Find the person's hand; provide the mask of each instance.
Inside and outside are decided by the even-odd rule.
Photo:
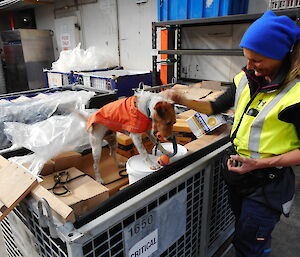
[[[172,89],[168,89],[168,90],[163,91],[163,93],[165,96],[166,97],[171,100],[175,102],[174,103],[180,104],[182,100],[183,97],[181,93],[180,95],[180,92]]]
[[[229,171],[235,172],[240,174],[244,174],[251,171],[255,169],[257,169],[257,161],[258,160],[249,158],[238,156],[240,155],[231,155],[227,162],[227,166]]]

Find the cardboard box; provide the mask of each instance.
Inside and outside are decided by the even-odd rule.
[[[67,169],[71,167],[75,167],[77,168],[80,166],[81,162],[81,154],[77,152],[70,151],[68,152],[64,152],[52,158],[52,160],[54,163],[54,167],[55,171],[59,171]]]
[[[137,154],[138,154],[138,152],[136,148],[132,142],[131,138],[128,136],[125,135],[121,137],[123,139],[119,140],[118,138],[118,144],[117,153],[127,158],[129,158]],[[149,154],[152,153],[152,148],[154,147],[154,143],[150,140],[146,134],[144,134],[142,138],[142,142],[145,148]]]
[[[111,196],[120,190],[119,189],[119,188],[128,183],[128,177],[123,177],[119,175],[119,171],[124,170],[124,168],[121,168],[117,167],[112,157],[110,156],[108,147],[103,147],[102,152],[100,163],[100,169],[101,175],[104,181],[104,185],[109,191],[109,196]],[[94,178],[95,178],[95,175],[93,167],[93,158],[91,153],[82,156],[82,161],[81,165],[80,170]],[[117,159],[124,163],[124,167],[127,160],[128,159],[124,157],[117,154]]]
[[[222,115],[208,115],[200,113],[195,113],[193,116],[187,119],[187,122],[192,131],[197,138],[199,138],[202,136],[211,132],[218,127],[226,123],[226,121]]]
[[[108,189],[91,178],[88,175],[76,178],[76,177],[84,174],[83,172],[73,167],[63,171],[68,173],[68,177],[66,176],[62,176],[61,181],[69,180],[75,178],[75,179],[65,184],[66,188],[71,192],[64,195],[59,196],[54,194],[53,190],[49,190],[54,186],[55,182],[54,177],[59,174],[62,174],[62,171],[46,176],[40,184],[46,191],[41,188],[32,191],[34,198],[38,200],[42,198],[45,198],[54,212],[54,214],[60,214],[62,210],[69,209],[65,206],[67,206],[71,208],[75,216],[80,216],[95,208],[98,205],[109,197]],[[72,213],[67,211],[60,219],[64,218],[66,222],[67,221],[72,218]],[[55,192],[60,192],[59,190]]]
[[[212,132],[208,135],[205,135],[198,139],[194,140],[189,143],[186,144],[185,147],[189,152],[195,152],[202,148],[203,148],[217,141],[230,134],[231,126],[227,124],[224,124],[217,128]]]

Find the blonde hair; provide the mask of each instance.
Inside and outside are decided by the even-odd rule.
[[[286,78],[284,82],[284,84],[287,84],[292,81],[298,77],[300,77],[300,40],[298,40],[294,45],[292,52],[290,54],[290,59],[291,67]]]

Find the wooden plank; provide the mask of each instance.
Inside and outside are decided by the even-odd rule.
[[[26,196],[37,184],[36,178],[33,176],[22,167],[16,164],[11,162],[0,156],[0,194],[1,208],[0,221],[23,199],[26,197]]]

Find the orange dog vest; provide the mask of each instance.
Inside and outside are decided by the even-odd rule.
[[[121,99],[110,103],[104,106],[92,115],[88,120],[87,125],[88,130],[94,123],[98,123],[106,125],[110,130],[121,132],[127,131],[133,133],[142,133],[152,128],[152,122],[149,118],[136,108],[135,104],[136,96]]]

